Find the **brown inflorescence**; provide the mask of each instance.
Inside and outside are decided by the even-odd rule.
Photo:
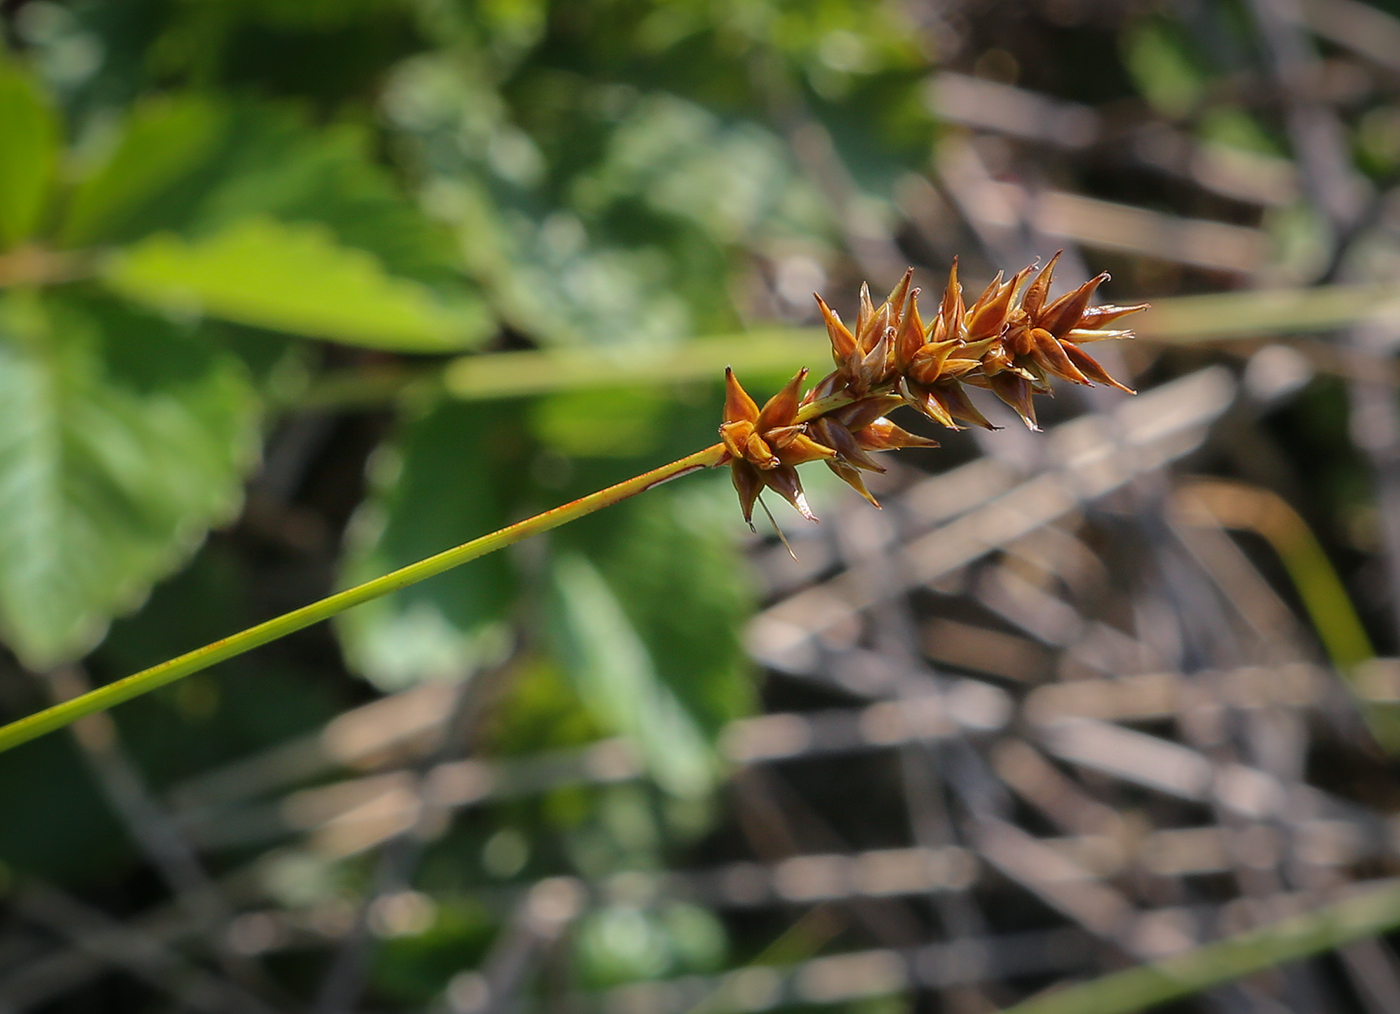
[[[963,384],[988,389],[1013,408],[1031,430],[1038,430],[1032,396],[1050,393],[1051,377],[1089,386],[1098,382],[1131,393],[1079,346],[1092,341],[1133,336],[1130,330],[1108,328],[1115,320],[1147,306],[1089,305],[1098,287],[1110,277],[1105,272],[1051,301],[1048,296],[1058,252],[1021,292],[1035,264],[1005,280],[1000,272],[970,307],[965,305],[955,260],[936,315],[925,325],[918,308],[919,289],[912,286],[912,267],[877,308],[863,284],[855,327],[850,329],[818,294],[816,302],[827,327],[836,368],[799,400],[805,368],[760,409],[729,370],[721,436],[746,521],[765,485],[813,520],[795,467],[819,459],[878,508],[860,473],[885,470],[870,452],[937,445],[935,441],[907,432],[884,417],[896,407],[906,404],[947,428],[958,429],[960,422],[995,429],[967,396]]]

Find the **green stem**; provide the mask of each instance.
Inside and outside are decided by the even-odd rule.
[[[96,713],[343,612],[351,608],[426,579],[539,533],[543,533],[692,471],[718,464],[724,456],[723,445],[717,444],[673,462],[466,543],[265,622],[62,703],[0,727],[0,751],[7,750],[91,714]]]
[[[333,408],[383,404],[418,386],[443,391],[454,399],[475,400],[528,396],[571,390],[714,381],[728,364],[746,381],[757,375],[789,374],[803,363],[825,360],[830,351],[826,331],[819,328],[762,329],[740,334],[710,335],[665,348],[562,349],[504,352],[460,356],[441,366],[386,369],[368,372],[333,372],[311,381],[305,390],[285,393],[278,398],[288,408]],[[1389,284],[1320,287],[1161,298],[1143,315],[1128,320],[1140,339],[1148,343],[1191,344],[1323,331],[1396,312],[1397,287]]]
[[[1400,882],[1392,879],[1377,884],[1333,904],[1173,956],[1038,996],[1003,1010],[1002,1014],[1129,1014],[1282,964],[1322,953],[1351,942],[1383,933],[1400,926]]]
[[[1254,532],[1268,541],[1284,565],[1331,662],[1356,696],[1365,720],[1377,742],[1391,754],[1400,754],[1400,711],[1391,700],[1376,700],[1369,692],[1359,668],[1376,653],[1339,574],[1306,521],[1284,499],[1269,491],[1218,480],[1203,479],[1186,486],[1181,492],[1185,505],[1194,502],[1203,508],[1211,524]]]

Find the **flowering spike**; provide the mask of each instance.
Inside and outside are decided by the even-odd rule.
[[[971,401],[959,383],[952,382],[935,385],[931,389],[935,396],[941,399],[946,412],[956,420],[990,430],[995,430],[1000,428],[990,422]]]
[[[1091,329],[1073,328],[1063,337],[1062,341],[1077,343],[1084,343],[1112,339],[1133,338],[1135,333],[1129,329]]]
[[[831,418],[826,418],[813,423],[814,431],[824,443],[829,445],[837,451],[833,456],[857,468],[871,471],[884,472],[885,468],[869,455],[857,438],[847,427]]]
[[[905,310],[905,306],[911,289],[913,273],[913,268],[909,267],[886,299],[884,304],[890,307],[892,326],[901,320]]]
[[[910,292],[908,309],[901,319],[893,350],[893,367],[902,373],[926,340],[925,329],[918,307],[919,288],[915,288]]]
[[[814,522],[818,520],[811,511],[802,488],[796,469],[789,466],[784,466],[763,474],[765,484],[787,500],[808,520]]]
[[[954,258],[935,323],[931,332],[927,337],[930,342],[939,342],[947,340],[958,340],[964,337],[962,333],[965,311],[961,285],[958,280],[958,260]]]
[[[852,432],[860,430],[902,403],[899,396],[891,394],[883,396],[867,398],[833,411],[831,416]]]
[[[1063,339],[1068,332],[1078,324],[1083,316],[1094,293],[1101,284],[1111,278],[1106,271],[1087,281],[1076,289],[1060,297],[1047,306],[1040,315],[1040,326],[1058,339]]]
[[[838,369],[843,369],[857,350],[857,344],[854,336],[841,320],[838,314],[830,308],[820,295],[814,294],[828,331],[832,347],[833,359]]]
[[[965,303],[954,259],[935,319],[925,324],[918,307],[919,290],[912,285],[912,269],[906,272],[879,306],[872,304],[868,285],[862,285],[855,329],[848,328],[820,295],[815,296],[829,334],[836,369],[801,396],[806,370],[799,372],[760,409],[728,371],[724,421],[719,429],[724,448],[716,463],[729,463],[747,522],[763,488],[774,490],[808,518],[812,518],[796,467],[820,459],[871,503],[878,505],[863,482],[862,471],[884,471],[873,454],[901,448],[938,446],[935,441],[903,430],[885,416],[902,403],[949,429],[966,424],[996,429],[969,398],[965,386],[985,387],[1013,408],[1031,430],[1038,430],[1033,396],[1050,394],[1052,377],[1080,384],[1107,384],[1125,390],[1078,343],[1132,335],[1130,330],[1111,330],[1105,325],[1143,306],[1088,306],[1107,274],[1100,275],[1052,301],[1048,297],[1059,252],[1021,289],[1037,266],[1031,265],[1008,277],[1000,271],[969,309]]]
[[[854,438],[861,447],[874,451],[883,451],[916,447],[939,447],[938,441],[908,432],[887,419],[882,418],[875,421],[865,428],[855,433]]]
[[[1128,394],[1136,394],[1134,390],[1122,384],[1109,375],[1105,369],[1086,352],[1072,344],[1064,343],[1062,347],[1067,356],[1082,373],[1094,381],[1114,387]]]
[[[1090,329],[1096,329],[1129,314],[1146,310],[1150,304],[1143,303],[1124,306],[1107,304],[1087,308],[1083,313],[1079,322],[1080,326]]]
[[[1039,432],[1040,428],[1036,419],[1032,393],[1031,382],[1017,374],[1007,371],[988,378],[988,386],[1001,400],[1014,409],[1028,428],[1035,432]]]
[[[998,341],[986,349],[981,358],[982,374],[987,377],[992,377],[1006,370],[1014,369],[1014,359],[1002,342]]]
[[[862,356],[866,355],[871,352],[884,337],[890,326],[891,312],[889,304],[882,304],[858,330],[856,335],[857,345]]]
[[[1066,380],[1086,386],[1091,386],[1090,380],[1074,365],[1055,336],[1047,330],[1036,328],[1028,332],[1032,344],[1031,357],[1042,369]]]
[[[743,445],[744,457],[759,468],[763,470],[769,470],[778,467],[781,463],[768,444],[758,433],[754,432],[749,435]]]
[[[729,457],[738,460],[743,460],[745,456],[745,446],[747,439],[747,434],[735,433],[730,424],[725,424],[720,427],[721,440]]]
[[[831,471],[853,488],[858,493],[878,510],[881,505],[869,491],[859,470],[851,465],[838,459],[833,459],[826,462]]]
[[[859,305],[855,332],[858,336],[865,332],[876,311],[871,300],[868,283],[862,281],[859,297]]]
[[[740,385],[732,369],[726,367],[726,401],[724,411],[724,422],[742,421],[757,422],[760,412],[755,402]]]
[[[755,426],[761,433],[776,427],[790,425],[795,418],[798,407],[798,396],[801,385],[809,372],[804,367],[776,394],[770,398],[758,415]]]
[[[1006,282],[1001,282],[1001,272],[968,313],[966,327],[967,341],[975,341],[1000,334],[1006,325],[1012,299],[1031,269],[1028,265]]]
[[[938,423],[946,428],[956,430],[960,428],[941,399],[936,396],[932,387],[916,383],[902,377],[899,382],[899,389],[907,404],[933,421]]]
[[[1002,281],[1004,273],[1000,270],[967,312],[966,326],[969,340],[977,340],[988,335],[994,335],[999,333],[1004,322],[1005,314],[1005,304],[998,309],[997,304],[1004,287]]]
[[[945,365],[951,355],[961,343],[952,340],[942,342],[925,344],[913,357],[906,372],[914,379],[921,383],[935,383],[943,374]]]
[[[767,431],[765,435],[777,450],[778,456],[783,464],[796,465],[835,456],[836,450],[807,436],[804,431],[808,424],[804,424]]]
[[[1053,275],[1054,268],[1063,251],[1056,252],[1027,289],[1022,299],[1021,309],[1032,316],[1039,314],[1047,298]]]
[[[961,357],[951,357],[942,363],[940,379],[945,380],[959,379],[971,373],[983,365],[981,360]]]
[[[979,295],[973,306],[973,310],[990,302],[995,299],[1003,284],[1005,271],[1000,269],[996,275]]]
[[[893,328],[881,325],[887,317],[887,307],[882,307],[875,317],[875,331],[879,336],[860,362],[857,374],[858,384],[852,384],[852,393],[862,395],[867,391],[885,380],[892,364],[892,352],[891,343],[894,333]]]
[[[731,478],[739,498],[744,520],[753,531],[752,514],[755,502],[765,485],[760,473],[741,459],[737,457],[731,464]]]

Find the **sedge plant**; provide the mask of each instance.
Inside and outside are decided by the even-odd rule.
[[[1007,279],[1000,272],[970,307],[965,304],[955,261],[935,316],[925,324],[909,269],[878,308],[863,285],[855,325],[849,328],[819,295],[816,299],[831,342],[835,369],[803,394],[807,370],[801,370],[760,409],[730,369],[726,371],[726,397],[719,442],[675,461],[340,592],[1,727],[1,752],[370,601],[574,520],[698,469],[729,465],[745,521],[752,527],[753,510],[765,490],[772,490],[813,522],[796,466],[819,460],[878,508],[861,474],[886,470],[871,454],[900,448],[937,446],[935,441],[908,432],[886,418],[897,407],[908,406],[948,429],[968,424],[995,429],[968,398],[965,385],[988,389],[1013,408],[1030,429],[1038,429],[1033,396],[1049,393],[1052,377],[1083,385],[1104,384],[1128,391],[1080,346],[1091,341],[1131,336],[1131,331],[1109,328],[1115,320],[1146,306],[1089,305],[1107,272],[1052,300],[1048,298],[1058,253],[1026,284],[1037,266],[1032,264]]]

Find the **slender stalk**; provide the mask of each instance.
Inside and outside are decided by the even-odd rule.
[[[1152,342],[1187,344],[1235,338],[1255,338],[1265,335],[1328,331],[1346,325],[1379,318],[1390,319],[1397,313],[1397,290],[1393,284],[1338,285],[1172,297],[1154,300],[1152,306],[1133,327],[1140,339]]]
[[[1162,960],[1113,973],[1088,982],[1047,993],[1005,1009],[1001,1014],[1129,1014],[1282,964],[1319,954],[1357,940],[1381,934],[1400,926],[1400,880],[1390,879],[1368,887],[1345,899],[1305,914],[1284,919]]]
[[[690,472],[716,465],[724,456],[724,446],[716,444],[678,460],[481,537],[247,629],[243,631],[11,723],[0,728],[0,752],[65,726],[84,716],[99,712],[367,602],[421,581],[522,540],[550,530]]]
[[[1374,657],[1376,653],[1341,578],[1306,520],[1277,493],[1222,480],[1196,480],[1181,491],[1186,505],[1196,504],[1219,526],[1253,531],[1268,541],[1283,563],[1328,655],[1339,673],[1351,675],[1357,666]]]

